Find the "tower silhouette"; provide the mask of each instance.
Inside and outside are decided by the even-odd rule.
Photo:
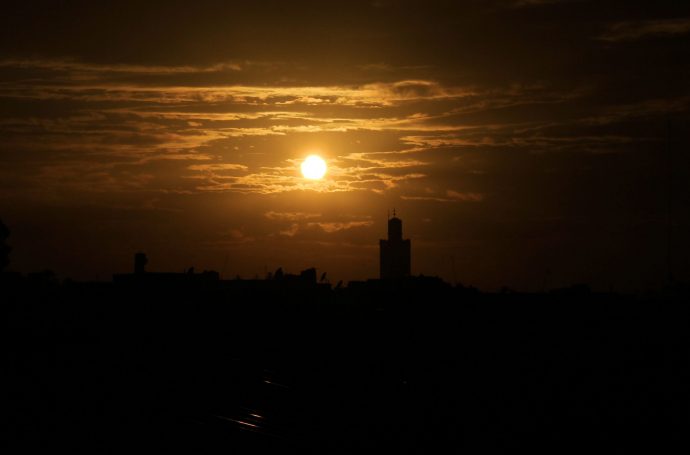
[[[394,209],[393,217],[388,219],[388,240],[380,239],[380,279],[399,279],[410,275],[411,255],[411,243],[409,239],[402,240],[402,220],[396,216]]]

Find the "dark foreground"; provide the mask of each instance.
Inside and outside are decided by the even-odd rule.
[[[364,453],[501,453],[524,449],[534,452],[564,453],[590,451],[624,452],[641,448],[664,453],[673,447],[688,450],[689,394],[688,307],[680,298],[660,297],[645,299],[597,294],[490,295],[447,289],[366,290],[337,292],[303,289],[244,290],[144,288],[129,286],[44,286],[3,290],[3,444],[12,444],[12,452],[66,449],[68,453]]]

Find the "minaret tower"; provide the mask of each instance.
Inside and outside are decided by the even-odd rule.
[[[388,240],[380,239],[380,279],[400,279],[410,275],[411,255],[411,243],[409,239],[403,239],[402,230],[402,220],[397,217],[394,209],[393,217],[388,219]]]

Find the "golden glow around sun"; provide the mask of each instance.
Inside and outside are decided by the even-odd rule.
[[[316,180],[320,179],[325,175],[327,168],[326,162],[322,158],[317,155],[310,155],[302,162],[301,167],[301,171],[304,177],[308,179]]]

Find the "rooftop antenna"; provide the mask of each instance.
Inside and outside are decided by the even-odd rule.
[[[396,217],[396,210],[394,207],[393,212],[393,217]]]

